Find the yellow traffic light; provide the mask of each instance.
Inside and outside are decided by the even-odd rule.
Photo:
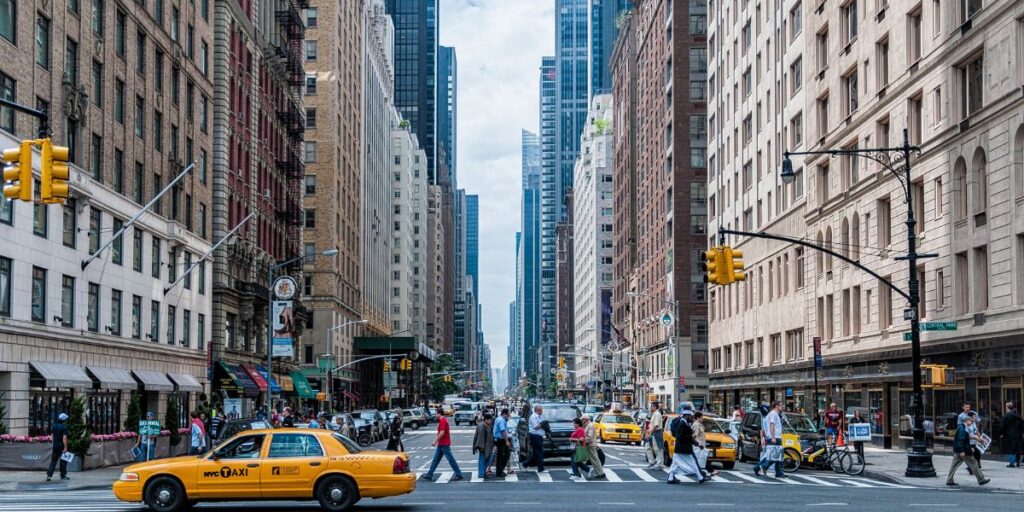
[[[559,361],[558,366],[560,368],[565,368],[565,358],[563,357],[559,357]]]
[[[33,141],[22,141],[19,148],[12,148],[3,150],[3,161],[5,165],[3,169],[3,177],[5,184],[3,188],[3,196],[8,199],[16,199],[29,202],[33,201],[32,151]]]
[[[705,262],[701,264],[702,268],[705,272],[704,278],[704,282],[716,284],[728,284],[723,273],[725,268],[724,254],[721,247],[715,246],[704,253]]]
[[[724,246],[723,250],[726,269],[725,276],[728,284],[738,281],[744,281],[746,276],[743,271],[745,266],[742,260],[743,254],[741,250],[735,250],[728,246]]]
[[[43,204],[62,204],[69,194],[69,186],[67,182],[69,178],[69,168],[67,163],[70,155],[68,147],[52,145],[52,138],[42,139],[41,164],[41,190],[40,199]]]
[[[408,371],[412,369],[412,362],[410,359],[404,358],[400,360],[400,364],[399,369],[403,371]]]
[[[386,372],[390,372],[390,362],[385,360],[383,364],[383,371]]]

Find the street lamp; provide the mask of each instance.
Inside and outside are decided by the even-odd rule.
[[[326,330],[325,337],[326,355],[333,361],[332,333],[349,325],[364,324],[369,323],[365,318],[358,320],[350,321],[331,327]],[[326,371],[325,367],[325,386],[327,390],[328,407],[333,413],[333,371]]]
[[[792,152],[784,152],[780,177],[786,183],[791,183],[796,178],[790,156],[795,155],[863,156],[878,163],[895,177],[903,188],[907,207],[906,219],[908,252],[906,256],[898,258],[907,260],[909,273],[908,288],[906,292],[885,281],[889,286],[908,300],[908,306],[904,316],[911,322],[911,348],[913,389],[911,406],[913,410],[913,440],[908,456],[908,464],[905,473],[906,477],[936,477],[931,454],[927,449],[924,426],[923,387],[921,369],[920,319],[917,313],[920,300],[919,280],[917,274],[917,263],[919,259],[938,256],[933,254],[918,254],[917,249],[916,222],[912,200],[911,187],[912,182],[910,157],[912,152],[921,153],[921,148],[909,144],[908,130],[904,127],[902,146],[887,148],[870,148]],[[857,266],[870,273],[874,274],[871,270],[858,264]]]
[[[275,275],[278,270],[287,266],[297,261],[322,256],[331,257],[336,256],[340,251],[336,248],[331,248],[318,253],[313,252],[304,254],[293,258],[279,264],[269,266],[268,271],[267,300],[268,317],[266,346],[267,354],[267,365],[268,377],[272,375],[273,365],[273,353],[272,349],[273,331],[273,311],[274,293],[273,289],[274,285]],[[266,393],[266,413],[269,418],[272,398],[271,391],[271,387],[268,382]]]

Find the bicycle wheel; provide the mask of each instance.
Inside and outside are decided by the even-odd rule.
[[[865,466],[865,458],[855,451],[853,452],[848,452],[846,457],[849,461],[849,467],[844,467],[844,471],[848,474],[854,476],[859,476],[864,472]]]
[[[782,468],[785,473],[793,473],[799,469],[802,461],[802,456],[797,450],[790,448],[784,449],[784,455],[782,463]]]
[[[852,462],[849,452],[843,451],[838,451],[833,453],[833,458],[830,459],[833,471],[837,473],[848,473]]]

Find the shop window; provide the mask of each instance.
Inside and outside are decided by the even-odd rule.
[[[120,411],[121,391],[92,391],[87,396],[87,406],[86,415],[89,428],[93,434],[111,434],[121,431],[121,420]]]
[[[53,424],[60,413],[69,411],[72,394],[69,389],[42,388],[29,388],[29,403],[28,436],[34,436],[49,435]]]

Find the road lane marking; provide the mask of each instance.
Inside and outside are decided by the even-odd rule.
[[[825,486],[834,487],[839,487],[839,485],[834,483],[830,482],[807,475],[790,475],[789,479],[796,478],[802,479],[816,484]]]
[[[824,502],[820,503],[808,503],[807,506],[848,506],[848,503],[842,502]]]
[[[618,475],[611,469],[605,469],[604,475],[605,474],[609,482],[615,482],[619,483],[623,482],[622,478]]]
[[[448,483],[454,475],[454,472],[448,471],[443,471],[435,482],[435,483],[442,484]]]
[[[553,481],[551,474],[547,471],[543,472],[538,472],[537,475],[540,483],[552,483]]]
[[[541,502],[511,502],[507,501],[503,504],[510,505],[541,505]]]
[[[764,480],[751,476],[739,471],[734,471],[729,470],[725,471],[722,471],[721,474],[727,474],[741,479],[746,481],[761,484],[771,484],[778,483],[768,480]]]
[[[632,471],[634,473],[645,482],[655,482],[660,481],[649,474],[649,473],[639,468],[635,468],[630,468]]]
[[[505,481],[508,482],[519,482],[517,474],[513,473],[507,473],[505,477]]]
[[[470,472],[471,477],[470,480],[471,483],[480,483],[484,482],[484,481],[483,477],[476,472],[474,471],[475,472]]]
[[[597,504],[599,505],[612,506],[633,506],[636,504],[633,502],[601,502]]]
[[[871,485],[855,480],[844,479],[840,481],[842,481],[856,487],[867,488],[876,487],[872,485]]]
[[[402,505],[411,506],[435,506],[444,505],[446,502],[401,502]]]

